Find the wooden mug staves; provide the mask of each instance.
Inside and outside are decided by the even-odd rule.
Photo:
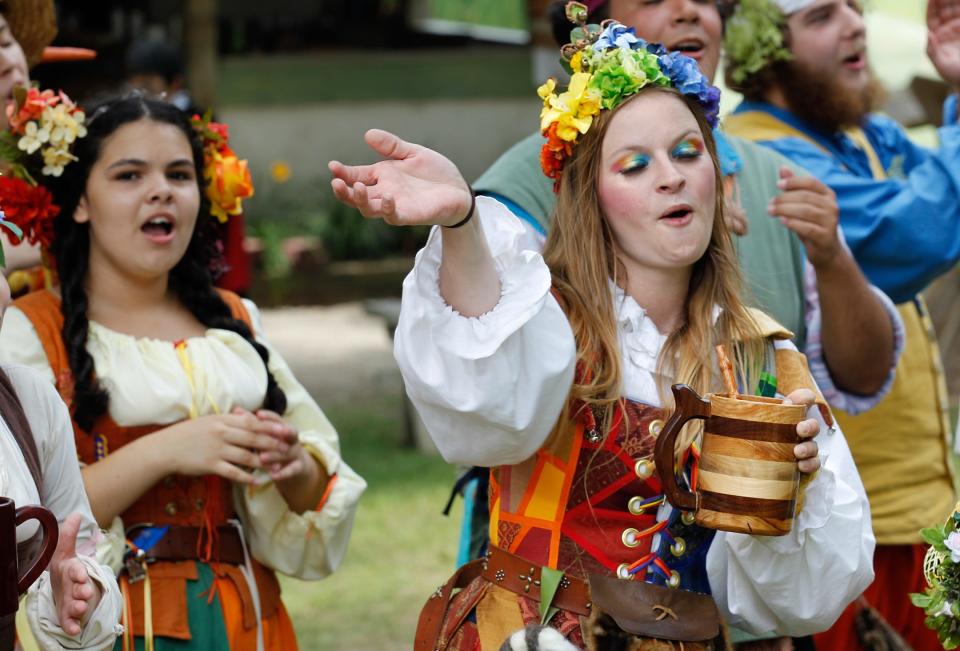
[[[732,367],[721,349],[719,353],[727,394],[710,394],[703,398],[687,385],[677,384],[672,387],[676,408],[656,442],[655,461],[667,500],[676,508],[693,513],[695,523],[708,528],[759,535],[779,536],[789,533],[793,525],[800,478],[794,448],[800,440],[795,429],[807,412],[805,405],[785,405],[780,399],[738,394],[733,378]],[[692,489],[682,488],[677,480],[675,457],[676,438],[685,424],[691,419],[703,419],[704,427],[698,471],[691,479]]]

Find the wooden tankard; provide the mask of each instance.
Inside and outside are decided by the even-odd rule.
[[[741,395],[732,397],[714,393],[702,398],[689,386],[679,384],[672,386],[677,408],[664,427],[656,443],[655,460],[666,498],[676,508],[693,513],[695,523],[708,528],[759,535],[785,535],[792,529],[799,484],[799,473],[794,448],[800,440],[795,427],[805,416],[807,409],[805,405],[784,405],[780,399]],[[691,419],[704,419],[704,429],[696,490],[692,491],[679,487],[675,471],[675,441],[683,426]]]

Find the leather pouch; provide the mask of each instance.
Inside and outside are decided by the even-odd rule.
[[[622,630],[637,636],[685,642],[710,642],[721,634],[720,616],[714,600],[710,596],[637,581],[627,581],[611,577],[592,575],[588,579],[594,611],[599,610],[613,619]]]

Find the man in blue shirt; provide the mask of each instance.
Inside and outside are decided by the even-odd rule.
[[[832,188],[838,200],[840,225],[855,258],[870,281],[897,301],[906,329],[905,348],[891,392],[876,408],[857,417],[836,413],[847,436],[870,500],[876,538],[875,581],[864,596],[916,651],[940,649],[936,636],[923,626],[924,612],[910,605],[907,593],[922,591],[924,547],[917,532],[950,514],[954,497],[949,461],[949,426],[945,417],[947,401],[939,355],[919,292],[960,259],[960,138],[955,95],[947,102],[939,149],[929,150],[912,143],[901,126],[890,119],[870,112],[878,97],[878,86],[868,66],[865,23],[856,0],[741,0],[726,25],[727,82],[747,98],[723,124],[728,132],[763,144],[793,160]],[[941,76],[954,87],[960,86],[960,0],[930,0],[928,11],[928,55]],[[818,649],[863,649],[854,630],[854,609],[850,609],[828,633],[817,637]]]

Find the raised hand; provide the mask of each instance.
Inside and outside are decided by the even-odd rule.
[[[84,565],[76,556],[76,540],[81,524],[81,514],[74,513],[60,526],[58,544],[48,567],[59,624],[68,635],[75,636],[80,634],[84,623],[89,615],[96,607],[101,597],[101,590],[90,578]]]
[[[450,226],[462,221],[470,212],[472,199],[470,189],[455,165],[441,154],[416,144],[406,142],[393,134],[382,130],[372,129],[365,133],[365,141],[375,151],[387,159],[370,165],[350,166],[332,160],[328,166],[334,177],[330,183],[338,200],[357,209],[367,218],[378,218],[394,225],[440,224]]]
[[[797,424],[797,435],[802,439],[807,439],[795,446],[794,451],[800,472],[806,474],[812,474],[820,468],[819,452],[817,443],[812,439],[818,434],[820,429],[819,423],[816,419],[808,418]],[[797,389],[784,398],[784,404],[803,404],[809,408],[815,401],[815,394],[810,389]]]
[[[928,30],[927,55],[943,79],[956,89],[960,87],[960,0],[929,0],[926,17]]]
[[[838,208],[835,195],[829,187],[814,177],[796,177],[788,167],[781,167],[778,186],[784,191],[769,202],[768,213],[779,218],[782,224],[797,234],[804,246],[807,256],[814,268],[819,268],[832,262],[844,251],[838,235]]]

